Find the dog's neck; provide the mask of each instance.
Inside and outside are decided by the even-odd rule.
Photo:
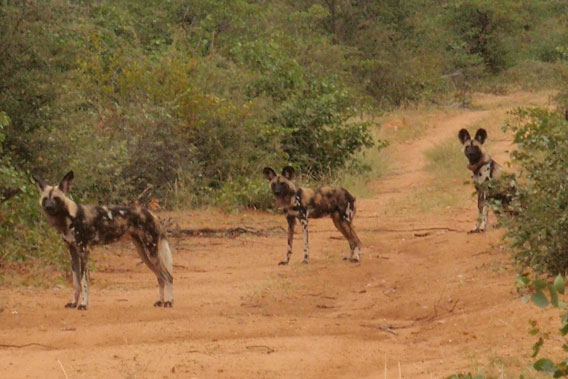
[[[488,155],[484,154],[483,154],[481,158],[478,162],[474,164],[470,164],[467,166],[469,170],[473,172],[474,174],[478,174],[477,173],[481,167],[491,162],[491,158]]]

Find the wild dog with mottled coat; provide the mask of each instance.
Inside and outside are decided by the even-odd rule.
[[[485,129],[479,128],[473,140],[466,129],[461,129],[458,134],[458,137],[463,146],[463,151],[469,162],[468,168],[472,173],[472,177],[477,194],[478,202],[478,216],[476,226],[470,233],[475,233],[484,232],[486,228],[488,220],[488,200],[498,200],[505,208],[511,202],[512,198],[511,191],[505,190],[498,183],[503,176],[504,172],[501,166],[491,158],[489,154],[483,149],[483,145],[487,138],[487,133]],[[509,185],[509,190],[514,189],[514,182]],[[491,183],[495,180],[497,183]]]
[[[68,195],[72,185],[74,174],[70,170],[57,186],[49,186],[43,181],[34,177],[40,192],[40,205],[49,223],[53,225],[60,234],[69,251],[71,258],[73,279],[75,290],[72,302],[66,304],[65,307],[86,310],[88,305],[89,291],[89,277],[88,266],[89,248],[96,245],[104,245],[117,241],[124,235],[130,236],[143,262],[153,271],[157,278],[159,286],[159,300],[155,302],[154,306],[173,307],[173,264],[171,252],[168,241],[157,217],[145,208],[133,207],[82,205],[75,203]],[[168,298],[164,299],[164,292],[166,286]],[[78,302],[81,293],[82,297],[80,305]]]
[[[266,179],[270,181],[271,190],[275,198],[277,206],[283,208],[288,224],[288,248],[285,260],[278,264],[283,265],[288,264],[292,254],[293,238],[296,219],[302,224],[304,247],[304,256],[303,263],[309,263],[308,219],[330,216],[336,227],[348,241],[350,248],[350,256],[343,259],[355,262],[360,262],[361,243],[353,227],[353,219],[355,215],[355,198],[346,190],[342,188],[322,187],[315,190],[307,188],[297,188],[292,181],[295,174],[294,168],[286,165],[279,176],[271,167],[264,168],[263,173]]]

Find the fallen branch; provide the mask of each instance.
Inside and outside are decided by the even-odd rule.
[[[284,229],[280,227],[275,227],[268,229],[258,229],[247,226],[242,227],[226,228],[202,228],[194,229],[190,228],[186,229],[167,229],[167,232],[174,237],[186,236],[197,237],[229,237],[234,238],[244,234],[249,234],[259,236],[263,236],[278,229],[284,233]]]
[[[260,236],[266,236],[270,234],[281,234],[286,233],[285,229],[279,226],[266,229],[259,229],[248,226],[241,226],[243,227],[225,228],[189,228],[185,229],[175,228],[167,228],[168,234],[173,237],[225,237],[234,238],[244,234]],[[426,227],[424,228],[402,229],[373,228],[371,229],[358,229],[358,231],[365,232],[386,232],[399,233],[412,232],[418,237],[423,237],[429,235],[428,231],[439,231],[456,232],[460,233],[466,231],[447,227]],[[310,233],[329,233],[336,232],[336,229],[325,229],[321,230],[311,230]],[[332,239],[343,239],[343,238],[331,236]]]

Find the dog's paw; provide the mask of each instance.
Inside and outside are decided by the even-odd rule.
[[[355,263],[360,263],[360,258],[359,258],[353,257],[355,258],[351,258],[350,261],[350,262]]]
[[[64,305],[66,306],[63,307],[68,308],[75,308],[77,307],[77,303],[76,302],[74,303],[75,302],[70,302]]]
[[[153,306],[156,307],[161,307],[165,306],[165,303],[160,300],[158,301],[156,301]]]
[[[288,261],[282,261],[277,264],[279,265],[288,265]]]
[[[79,310],[87,310],[87,306],[85,305],[80,305],[76,308]]]
[[[308,264],[309,263],[309,259],[305,258],[306,259],[303,259],[302,263],[304,264]]]
[[[163,304],[164,308],[172,308],[173,306],[173,301],[165,301]]]

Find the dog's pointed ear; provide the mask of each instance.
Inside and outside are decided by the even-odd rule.
[[[273,169],[269,167],[265,167],[263,170],[263,173],[266,179],[270,181],[271,180],[275,177],[276,177],[276,173]]]
[[[38,188],[41,193],[45,188],[46,186],[46,183],[36,175],[34,174],[32,177]]]
[[[59,184],[59,188],[63,193],[68,194],[71,189],[73,183],[74,175],[73,171],[69,171],[63,178]]]
[[[481,144],[483,144],[487,138],[487,132],[485,129],[481,128],[479,129],[478,129],[474,138],[476,140]]]
[[[295,174],[295,169],[291,166],[287,166],[283,168],[282,173],[282,174],[286,179],[291,180],[292,180]]]
[[[458,134],[458,137],[461,143],[464,144],[471,139],[471,137],[469,133],[466,129],[461,129]]]

